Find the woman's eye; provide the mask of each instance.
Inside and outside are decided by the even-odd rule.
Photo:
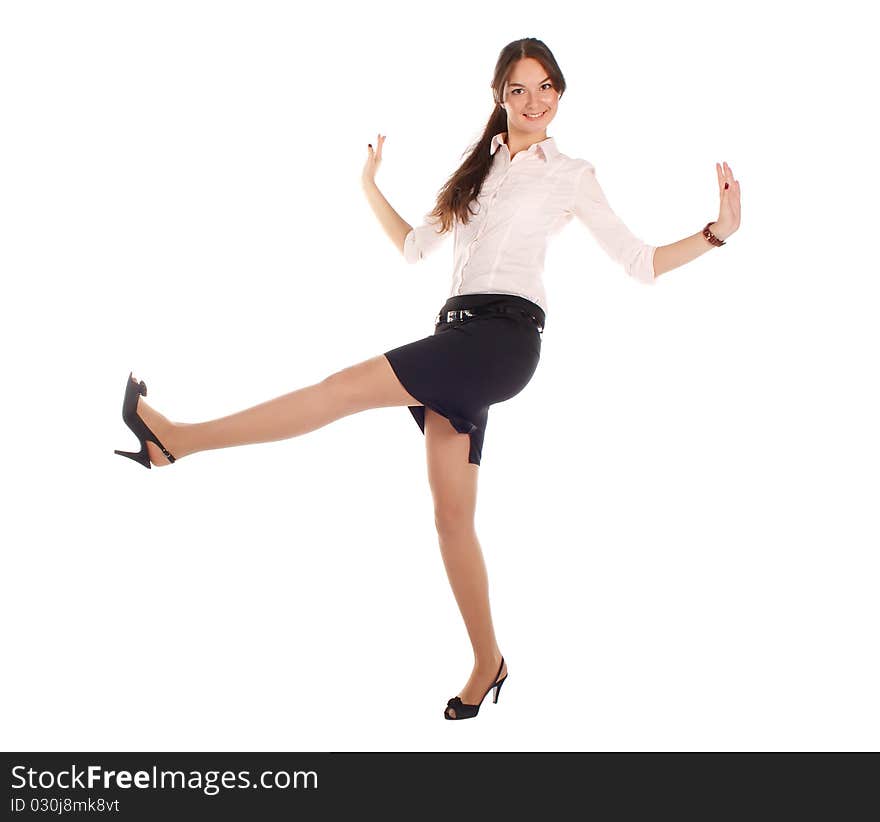
[[[548,82],[543,84],[542,85],[542,89],[544,86],[548,86],[552,88],[552,83]],[[524,90],[520,88],[516,88],[518,89],[514,89],[512,93],[516,94],[517,92],[522,91]]]

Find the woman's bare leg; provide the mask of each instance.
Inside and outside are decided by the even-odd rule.
[[[345,416],[372,408],[421,404],[404,389],[384,355],[379,355],[333,374],[318,383],[296,390],[230,415],[199,423],[182,423],[170,421],[139,397],[138,413],[176,460],[199,451],[286,439],[312,431]],[[157,466],[170,464],[155,443],[148,442],[148,452],[152,463]]]
[[[458,694],[464,703],[477,704],[497,675],[502,656],[497,643],[491,615],[487,572],[474,524],[477,491],[478,466],[469,462],[469,436],[456,432],[446,418],[427,407],[425,413],[425,433],[429,480],[434,500],[435,519],[442,556],[449,580],[471,642],[474,655],[474,665],[469,679]],[[500,676],[507,674],[506,661]]]

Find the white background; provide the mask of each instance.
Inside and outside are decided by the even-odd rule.
[[[0,260],[3,288],[2,746],[8,750],[864,750],[878,747],[878,398],[877,131],[871,120],[874,37],[857,3],[708,6],[704,3],[308,4],[176,2],[4,3],[0,17]],[[418,265],[408,266],[380,228],[359,186],[368,143],[387,133],[378,185],[405,220],[418,222],[493,110],[490,77],[502,46],[525,35],[545,41],[569,84],[549,132],[563,153],[591,160],[612,206],[639,237],[658,246],[689,236],[718,214],[715,162],[727,160],[742,185],[742,227],[725,245],[645,286],[629,279],[576,220],[550,243],[545,274],[548,308],[541,364],[523,393],[491,409],[479,481],[477,528],[488,567],[495,626],[511,674],[497,706],[487,700],[474,722],[444,722],[442,710],[470,675],[471,651],[437,548],[422,435],[406,408],[373,409],[284,442],[203,452],[151,472],[112,453],[138,446],[119,414],[128,372],[147,382],[149,402],[172,419],[190,423],[222,416],[318,381],[334,371],[427,335],[450,286],[452,243]]]

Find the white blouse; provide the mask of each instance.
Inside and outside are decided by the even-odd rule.
[[[454,235],[454,266],[449,296],[473,293],[506,293],[521,296],[537,304],[547,313],[546,296],[543,281],[544,260],[549,237],[557,233],[576,215],[587,227],[610,258],[622,265],[627,274],[644,283],[654,283],[653,256],[656,246],[648,245],[633,234],[611,208],[596,178],[594,166],[585,160],[571,158],[559,152],[552,137],[534,144],[511,159],[505,131],[493,136],[489,152],[494,158],[479,195],[470,205],[473,215],[467,225],[454,220],[452,232],[438,235],[439,220],[425,215],[423,224],[412,229],[405,238],[403,251],[406,262],[415,263],[438,247],[450,234]]]

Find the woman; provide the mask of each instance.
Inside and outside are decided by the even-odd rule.
[[[308,386],[226,417],[196,424],[174,423],[141,400],[147,386],[128,375],[122,417],[142,442],[140,453],[117,452],[146,465],[165,465],[198,451],[285,439],[307,433],[345,416],[377,407],[407,406],[423,432],[439,542],[448,577],[469,634],[475,661],[470,677],[443,712],[447,720],[473,717],[492,688],[496,702],[508,670],[497,643],[490,613],[487,575],[474,525],[478,471],[489,406],[515,396],[530,380],[539,362],[546,302],[541,276],[547,240],[575,215],[584,222],[607,253],[634,277],[645,283],[721,244],[739,227],[739,186],[727,164],[716,167],[721,203],[717,221],[671,245],[653,247],[636,238],[610,208],[590,163],[563,155],[546,132],[567,84],[552,54],[542,41],[530,37],[508,44],[499,55],[491,85],[496,104],[479,141],[439,192],[435,208],[416,229],[398,215],[376,186],[375,175],[381,162],[384,136],[378,135],[376,149],[370,143],[362,177],[365,193],[384,230],[410,263],[423,259],[454,229],[455,261],[451,294],[435,319],[434,334],[361,362]]]

